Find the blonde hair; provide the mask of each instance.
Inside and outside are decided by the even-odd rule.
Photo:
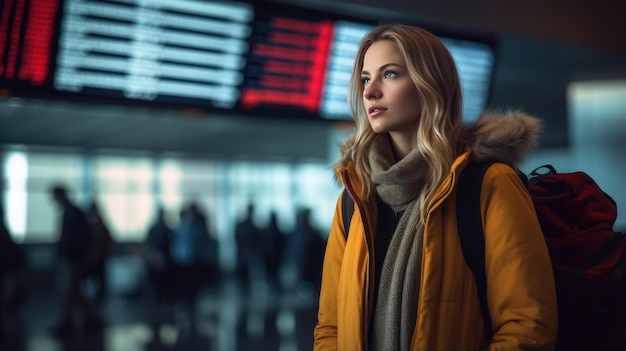
[[[403,56],[410,76],[415,85],[421,106],[421,110],[414,146],[427,162],[431,172],[421,196],[418,200],[421,213],[425,216],[428,204],[435,192],[439,183],[445,176],[461,148],[462,118],[462,93],[456,65],[451,55],[445,46],[435,35],[421,28],[399,24],[387,24],[376,27],[362,39],[354,63],[348,90],[348,103],[356,125],[355,133],[341,146],[341,157],[337,165],[345,167],[350,161],[354,162],[357,177],[364,185],[361,196],[369,197],[373,189],[370,176],[371,172],[368,156],[371,146],[376,134],[371,128],[363,102],[364,87],[361,80],[361,73],[365,53],[374,42],[385,40],[395,43]]]

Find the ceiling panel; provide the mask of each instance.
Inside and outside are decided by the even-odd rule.
[[[223,115],[189,115],[179,111],[119,106],[98,105],[82,103],[15,98],[0,99],[0,143],[5,144],[23,144],[38,147],[75,147],[87,149],[110,149],[160,153],[178,153],[190,156],[207,157],[220,157],[257,160],[280,159],[291,161],[306,160],[326,161],[328,154],[328,138],[333,125],[323,121],[273,119],[245,116]]]

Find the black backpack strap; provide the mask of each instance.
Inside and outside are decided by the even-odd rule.
[[[483,177],[488,167],[495,162],[488,161],[480,163],[470,162],[462,172],[457,185],[457,200],[456,204],[458,233],[465,261],[473,272],[476,282],[480,304],[488,340],[493,336],[492,324],[488,308],[487,299],[487,284],[485,262],[485,245],[480,204],[480,196]]]
[[[342,214],[344,229],[344,235],[347,241],[351,221],[354,210],[354,201],[346,189],[344,189],[342,196]]]

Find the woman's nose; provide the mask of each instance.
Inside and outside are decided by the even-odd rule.
[[[381,98],[380,97],[381,93],[380,90],[374,80],[371,80],[365,87],[363,92],[364,98],[368,100]]]

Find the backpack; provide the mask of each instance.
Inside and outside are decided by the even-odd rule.
[[[524,174],[519,175],[526,184],[537,214],[550,255],[555,279],[558,305],[558,333],[556,350],[626,350],[626,233],[614,232],[613,224],[617,216],[617,208],[614,200],[599,187],[592,178],[583,172],[559,173],[549,164],[533,170],[528,179]],[[465,259],[475,275],[486,330],[490,339],[492,331],[490,318],[487,308],[484,245],[480,208],[480,190],[484,173],[494,161],[480,163],[470,163],[460,176],[457,194],[457,217],[460,241]],[[544,169],[548,171],[540,173]]]

